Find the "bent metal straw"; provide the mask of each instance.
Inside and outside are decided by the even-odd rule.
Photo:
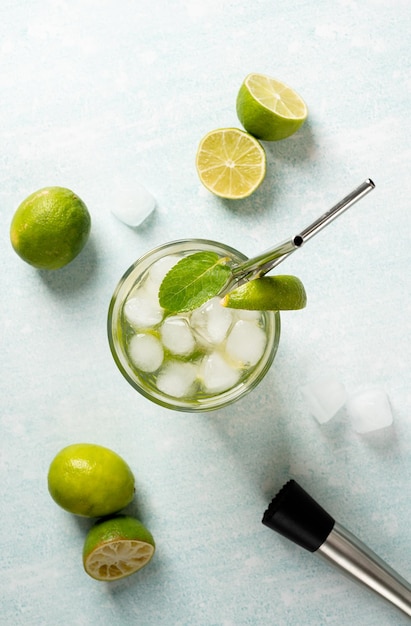
[[[364,180],[364,182],[298,234],[294,236],[290,239],[238,265],[232,267],[232,277],[229,283],[224,289],[225,293],[253,279],[260,278],[286,259],[296,250],[302,247],[305,243],[373,189],[375,188],[375,183],[370,179]]]

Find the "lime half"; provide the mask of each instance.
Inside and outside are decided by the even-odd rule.
[[[305,121],[308,114],[307,107],[304,101],[292,88],[277,80],[261,74],[252,73],[246,77],[238,93],[236,105],[238,117],[241,123],[248,132],[261,140],[272,141],[280,140],[288,137],[297,131]]]
[[[222,128],[210,132],[201,140],[196,157],[196,165],[198,174],[201,181],[208,190],[218,196],[229,199],[239,199],[247,197],[258,188],[265,176],[266,170],[266,157],[264,149],[256,139],[244,131],[234,128]]]
[[[86,538],[83,550],[83,563],[85,571],[94,579],[102,581],[114,581],[133,574],[145,566],[151,559],[155,550],[155,543],[151,534],[140,521],[132,517],[121,515],[99,521],[89,532]]]
[[[294,276],[286,275],[279,275],[271,277],[264,277],[252,280],[225,295],[222,301],[223,306],[236,309],[257,310],[272,310],[274,311],[303,309],[306,305],[307,299],[304,287],[300,279]]]

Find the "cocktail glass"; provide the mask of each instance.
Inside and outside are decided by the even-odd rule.
[[[128,382],[145,397],[166,408],[189,412],[204,412],[224,407],[239,399],[256,387],[269,370],[276,353],[280,337],[280,316],[278,312],[237,311],[221,306],[217,297],[192,312],[169,315],[158,304],[158,289],[167,270],[183,256],[200,251],[212,251],[223,257],[229,257],[236,265],[248,260],[242,253],[222,243],[201,239],[187,239],[164,244],[146,253],[129,268],[119,282],[110,302],[108,318],[108,334],[111,351],[118,368]]]
[[[250,259],[226,244],[200,239],[180,240],[163,245],[147,253],[129,268],[117,286],[109,306],[108,333],[111,350],[119,369],[132,386],[147,398],[167,408],[189,412],[208,411],[226,406],[248,393],[260,382],[270,368],[277,350],[280,336],[280,317],[277,311],[232,311],[221,306],[218,295],[193,312],[170,315],[160,307],[158,300],[159,287],[167,271],[183,256],[203,251],[213,252],[230,259],[232,267],[231,279],[226,284],[224,292],[261,277],[278,265],[375,187],[372,179],[368,179],[292,238]]]

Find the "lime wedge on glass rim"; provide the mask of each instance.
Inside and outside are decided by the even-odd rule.
[[[257,189],[265,177],[266,171],[266,157],[264,149],[254,137],[242,130],[235,128],[221,128],[209,132],[200,142],[196,157],[196,167],[200,180],[206,188],[214,194],[223,198],[232,199],[241,199],[247,197]]]
[[[280,275],[271,277],[264,277],[252,280],[227,293],[222,300],[222,305],[229,308],[252,310],[270,310],[274,311],[287,310],[297,310],[305,307],[307,300],[305,289],[300,279],[294,276],[288,275]]]
[[[252,73],[245,78],[238,93],[236,104],[237,115],[244,128],[252,135],[264,141],[275,141],[287,138],[296,132],[302,125],[307,118],[308,112],[306,104],[296,91],[287,85],[273,78],[262,74]]]
[[[100,519],[88,532],[83,549],[83,563],[86,573],[96,580],[105,581],[117,580],[133,574],[145,566],[151,559],[155,550],[155,543],[151,534],[138,519],[126,515],[118,515],[113,517]]]

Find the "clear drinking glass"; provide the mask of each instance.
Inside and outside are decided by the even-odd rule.
[[[280,317],[278,312],[254,312],[225,309],[226,317],[220,322],[221,313],[220,305],[212,312],[213,303],[204,305],[192,313],[169,316],[159,308],[157,296],[160,281],[158,268],[163,264],[170,264],[187,255],[202,251],[212,251],[237,263],[242,262],[248,258],[238,251],[222,243],[200,239],[185,239],[164,244],[146,253],[129,268],[119,282],[111,299],[108,315],[108,335],[111,352],[120,371],[129,383],[142,395],[161,406],[175,410],[190,412],[205,412],[226,406],[237,400],[256,387],[270,368],[276,353],[280,337]],[[168,329],[174,324],[183,329],[184,344],[190,336],[194,337],[194,345],[190,345],[185,352],[177,346],[162,342],[165,337],[164,320]],[[249,362],[246,357],[241,357],[243,335],[245,345],[249,340],[251,345],[245,349],[254,354]],[[135,349],[136,344],[150,346],[150,356],[146,358],[143,352]],[[139,320],[131,319],[128,312],[133,308]],[[141,360],[150,362],[149,366],[140,367]],[[225,335],[215,342],[215,338],[225,330]],[[216,319],[219,325],[212,329],[207,324],[215,325]],[[180,372],[184,372],[184,378],[177,377]],[[151,305],[147,298],[147,293],[152,298]],[[173,341],[178,344],[180,334]],[[259,346],[255,363],[256,345]],[[214,338],[210,340],[211,329]],[[146,311],[147,319],[143,319]],[[157,287],[155,277],[159,282]]]

